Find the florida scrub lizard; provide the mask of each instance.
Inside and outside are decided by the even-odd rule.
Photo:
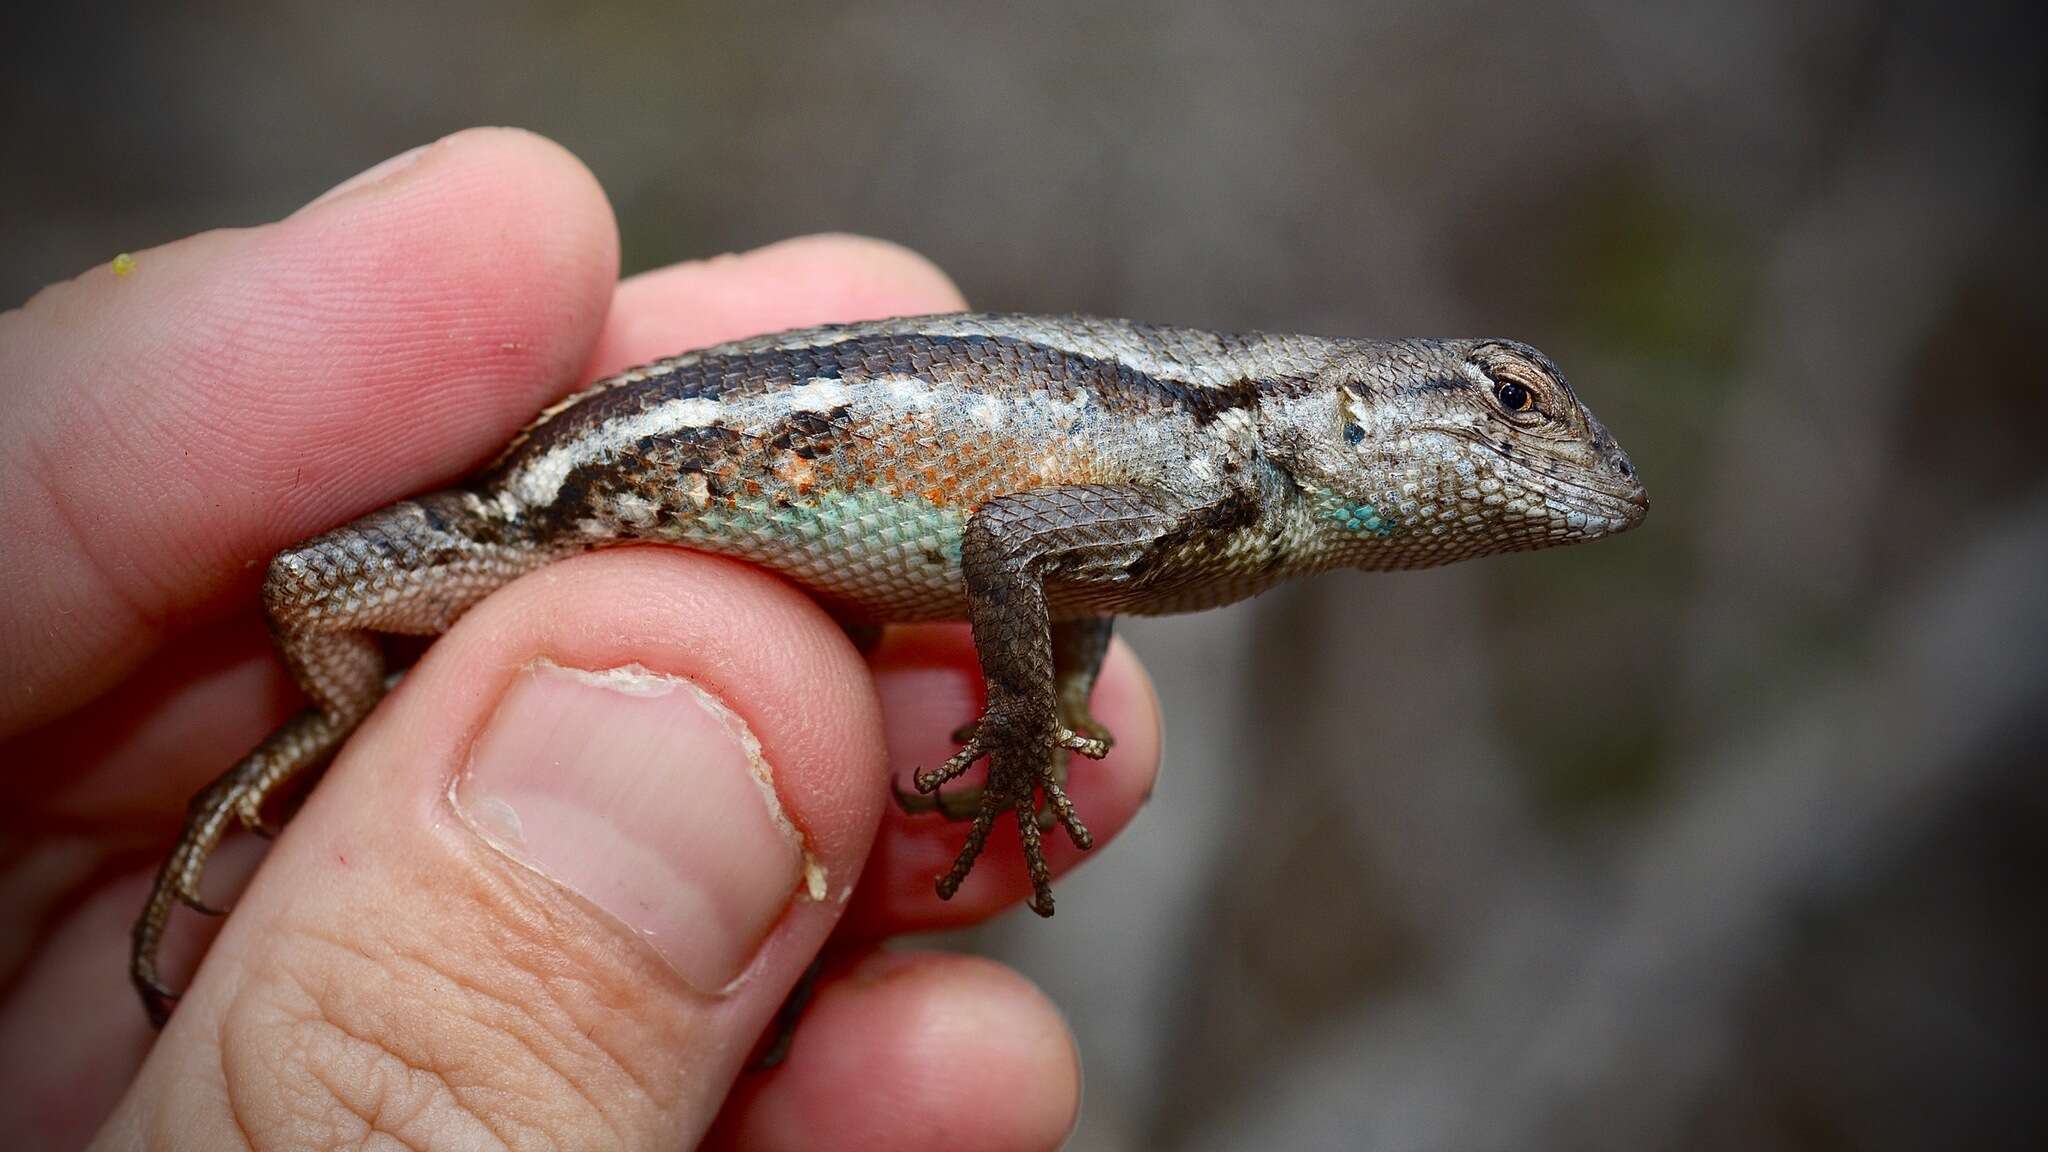
[[[1056,822],[1083,849],[1092,838],[1062,787],[1070,751],[1099,759],[1111,742],[1086,705],[1117,614],[1187,612],[1240,600],[1289,577],[1339,567],[1401,569],[1601,537],[1639,524],[1648,504],[1630,461],[1541,352],[1506,340],[1356,340],[1204,331],[1081,317],[953,314],[824,327],[761,337],[677,356],[607,378],[547,409],[468,485],[400,502],[277,555],[267,569],[263,598],[281,653],[312,703],[198,796],[133,933],[132,978],[159,1024],[175,998],[157,977],[156,950],[175,904],[198,906],[201,870],[231,821],[262,828],[264,799],[290,778],[322,767],[392,683],[376,633],[438,634],[492,590],[558,557],[618,542],[662,541],[748,559],[799,585],[858,634],[899,622],[967,619],[986,681],[987,706],[946,764],[917,774],[903,805],[971,822],[963,849],[936,889],[949,898],[971,869],[996,819],[1014,811],[1041,916],[1054,910],[1040,836]],[[986,784],[946,794],[942,787],[986,757]]]

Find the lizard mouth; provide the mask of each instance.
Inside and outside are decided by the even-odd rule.
[[[1626,531],[1641,524],[1647,515],[1647,495],[1639,485],[1625,494],[1560,478],[1550,481],[1556,486],[1549,492],[1549,502],[1564,512],[1567,523],[1574,527],[1584,526],[1590,534],[1609,535]]]
[[[1605,462],[1603,467],[1593,468],[1560,460],[1531,459],[1528,455],[1505,451],[1489,440],[1480,439],[1478,445],[1501,462],[1505,469],[1544,493],[1547,502],[1564,514],[1567,522],[1599,534],[1614,534],[1640,525],[1648,514],[1647,492],[1623,457],[1614,454],[1622,463]]]

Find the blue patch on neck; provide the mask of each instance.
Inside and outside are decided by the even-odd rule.
[[[1389,536],[1394,528],[1391,519],[1382,518],[1372,504],[1342,503],[1332,506],[1328,515],[1344,530],[1358,535]]]

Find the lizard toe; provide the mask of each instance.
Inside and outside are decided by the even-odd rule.
[[[969,740],[968,744],[935,770],[913,774],[913,782],[918,792],[927,794],[935,792],[940,786],[962,775],[972,764],[983,756],[985,752],[979,740]]]
[[[1110,746],[1109,741],[1076,733],[1068,730],[1062,730],[1059,739],[1059,747],[1076,752],[1090,759],[1099,760],[1107,756]]]
[[[1017,807],[1017,822],[1032,887],[1029,907],[1042,918],[1054,915],[1054,901],[1051,889],[1051,871],[1044,855],[1041,829],[1035,812],[1027,804]]]

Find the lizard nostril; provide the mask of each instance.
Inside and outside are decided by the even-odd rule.
[[[1617,450],[1611,454],[1608,461],[1611,468],[1625,479],[1634,480],[1636,475],[1632,465],[1627,456]]]

